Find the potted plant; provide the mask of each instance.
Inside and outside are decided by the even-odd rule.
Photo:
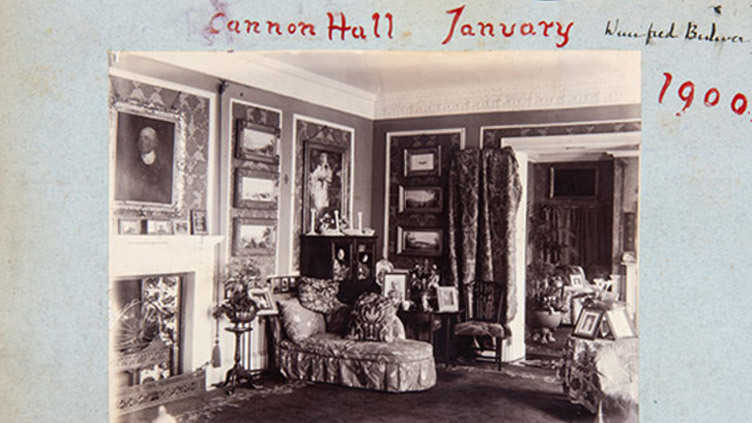
[[[255,318],[258,308],[258,304],[249,296],[249,290],[257,286],[260,280],[260,271],[253,263],[248,262],[237,266],[232,266],[228,267],[227,276],[224,282],[224,300],[216,306],[212,313],[213,317],[217,319],[224,315],[233,323],[237,325],[251,322]]]
[[[440,275],[436,264],[430,265],[427,259],[421,264],[416,264],[410,272],[410,286],[411,298],[419,310],[424,311],[431,311],[433,307],[430,305],[430,300],[435,297],[435,289],[439,287]],[[431,294],[434,289],[434,295]]]
[[[561,324],[562,313],[567,311],[568,307],[564,298],[565,275],[553,264],[541,261],[537,261],[528,266],[527,277],[527,307],[529,311],[529,324],[540,331],[534,335],[534,339],[539,338],[544,343],[554,340],[550,332]]]

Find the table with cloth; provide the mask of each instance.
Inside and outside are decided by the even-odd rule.
[[[639,372],[638,349],[638,338],[624,338],[616,340],[602,339],[584,339],[570,336],[566,344],[564,362],[560,370],[560,374],[564,387],[564,392],[572,403],[580,404],[607,422],[638,422],[638,376]]]

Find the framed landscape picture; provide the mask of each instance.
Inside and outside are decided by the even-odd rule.
[[[431,229],[417,228],[407,229],[397,226],[397,254],[421,256],[441,256],[442,252],[443,236],[443,231],[440,229]]]
[[[400,185],[398,189],[399,199],[399,203],[398,212],[403,213],[439,213],[442,211],[443,199],[443,192],[442,188],[437,186],[425,187],[404,187]]]
[[[404,177],[421,176],[440,176],[441,172],[441,146],[421,148],[404,149]]]
[[[308,233],[311,229],[311,225],[327,214],[332,221],[337,210],[340,216],[349,219],[347,201],[349,162],[346,155],[346,149],[327,145],[312,141],[305,141],[304,166],[303,207],[304,215],[315,214],[316,220],[303,218],[304,232]]]
[[[276,225],[274,221],[266,220],[243,218],[235,218],[233,230],[233,255],[238,256],[261,255],[274,255],[276,243]]]
[[[278,160],[278,151],[279,129],[255,124],[243,119],[238,119],[236,122],[236,158],[240,159],[261,161],[275,164]]]
[[[267,172],[242,168],[237,168],[235,178],[235,191],[234,206],[237,208],[253,208],[272,209],[276,208],[278,197],[278,184],[277,175],[272,172]]]

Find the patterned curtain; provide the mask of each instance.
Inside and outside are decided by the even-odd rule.
[[[504,300],[496,313],[496,321],[505,325],[516,315],[514,263],[514,223],[522,189],[519,178],[517,161],[510,147],[500,149],[469,149],[458,152],[452,160],[449,177],[449,229],[448,234],[451,283],[460,289],[469,318],[473,318],[472,293],[475,281],[493,281],[505,286]]]

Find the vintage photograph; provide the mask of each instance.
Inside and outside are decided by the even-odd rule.
[[[320,421],[374,421],[369,414],[346,406],[332,388],[390,421],[475,422],[638,423],[640,313],[638,287],[653,282],[640,280],[640,175],[642,138],[641,53],[630,51],[318,51],[217,51],[121,52],[110,61],[111,169],[111,291],[131,291],[128,326],[138,341],[127,354],[120,346],[111,346],[112,404],[116,423],[167,421],[228,422],[255,416],[264,421],[290,421],[296,406]],[[181,281],[181,299],[166,310],[136,289],[143,280]],[[173,171],[138,194],[124,182],[149,174],[138,167],[164,159]],[[157,333],[154,322],[175,322],[180,338]],[[163,283],[148,289],[173,295]],[[241,294],[223,298],[228,286]],[[162,230],[167,235],[198,235],[147,237]],[[113,304],[112,317],[125,305]],[[403,394],[411,397],[407,414]]]

